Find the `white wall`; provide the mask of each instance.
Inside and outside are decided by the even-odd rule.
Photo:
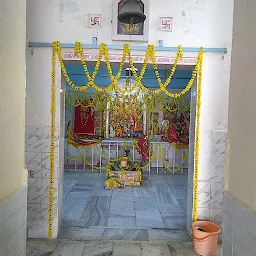
[[[220,54],[205,54],[203,70],[203,81],[200,164],[200,177],[199,218],[221,219],[222,212],[224,183],[224,161],[223,152],[225,148],[225,139],[227,127],[228,89],[232,32],[232,22],[233,0],[216,0],[212,1],[206,0],[150,0],[150,20],[149,43],[155,43],[159,40],[164,40],[164,46],[174,46],[181,45],[191,47],[228,47],[228,53],[224,56]],[[28,0],[28,18],[27,35],[28,41],[41,42],[51,42],[55,40],[59,40],[64,43],[72,43],[79,41],[90,44],[92,36],[98,36],[98,42],[104,42],[110,44],[117,44],[123,42],[112,42],[111,38],[112,0],[106,0],[91,1],[79,0],[68,1],[62,0],[42,1]],[[28,49],[28,85],[26,107],[27,140],[26,144],[27,158],[31,160],[31,169],[42,173],[42,163],[40,159],[45,154],[49,154],[49,149],[40,145],[45,140],[40,138],[49,136],[50,126],[50,96],[51,74],[51,49]],[[103,15],[103,27],[98,31],[87,29],[88,13]],[[158,31],[158,19],[162,16],[173,16],[174,21],[172,33]],[[34,178],[37,185],[37,191],[45,191],[45,186],[43,189],[39,176]],[[39,199],[31,201],[35,209],[35,204],[43,204]],[[58,87],[60,87],[60,74],[57,78]],[[187,52],[186,56],[196,56]],[[175,56],[174,52],[169,55]]]
[[[15,255],[26,256],[26,198],[27,172],[24,168],[24,151],[25,129],[25,100],[26,70],[25,72],[26,64],[25,54],[26,44],[26,0],[17,1],[13,0],[1,0],[0,5],[0,100],[0,193],[0,255],[3,256]]]
[[[205,0],[149,0],[150,4],[150,24],[149,39],[150,43],[157,43],[158,40],[164,40],[165,44],[176,46],[180,44],[187,46],[222,47],[229,47],[231,38],[232,6],[234,1],[230,0],[223,1],[217,0],[213,1]],[[99,41],[112,44],[111,33],[112,29],[111,25],[112,15],[112,0],[99,0],[95,1],[87,0],[55,0],[51,1],[29,0],[27,2],[28,10],[28,29],[27,33],[29,41],[50,42],[54,40],[59,40],[63,42],[71,42],[80,41],[84,43],[91,43],[92,36],[98,36]],[[173,32],[162,32],[158,30],[158,18],[163,16],[174,17]],[[102,28],[98,31],[88,29],[88,14],[102,14],[103,21]]]
[[[255,111],[256,82],[255,71],[255,67],[256,49],[255,45],[256,37],[255,25],[256,21],[256,8],[255,1],[251,0],[234,0],[234,16],[233,39],[230,86],[229,101],[228,140],[227,156],[226,179],[226,190],[224,204],[224,216],[223,255],[255,255],[256,249],[256,192],[255,185],[256,175],[254,162],[256,153],[255,142],[255,132],[256,128]]]
[[[26,172],[24,169],[24,148],[25,118],[25,70],[26,66],[25,57],[26,31],[26,11],[25,0],[20,1],[17,3],[13,0],[3,0],[0,4],[0,85],[1,90],[0,97],[0,118],[1,122],[0,129],[0,139],[1,143],[0,150],[0,201],[6,197],[10,196],[15,192],[23,187],[26,183]]]
[[[255,40],[256,42],[256,32],[254,28],[256,21],[256,17],[255,4],[251,1],[235,1],[234,22],[234,31],[231,75],[230,84],[229,111],[228,158],[227,181],[227,189],[235,198],[243,203],[254,211],[256,211],[256,195],[255,184],[256,176],[254,159],[256,154],[255,141],[254,141],[256,126],[256,119],[254,118],[255,108],[254,100],[256,93],[255,61],[256,55]]]
[[[158,39],[164,40],[164,45],[173,46],[181,45],[191,47],[227,47],[230,52],[231,42],[232,16],[233,0],[228,0],[224,1],[218,0],[213,1],[199,0],[166,0],[156,1],[150,0],[150,24],[149,43],[153,43],[157,44]],[[98,36],[98,41],[112,44],[111,36],[112,4],[112,0],[100,0],[92,2],[89,0],[83,0],[68,1],[66,0],[40,1],[27,0],[28,21],[27,30],[27,40],[37,42],[51,42],[55,40],[59,40],[64,43],[73,43],[76,41],[80,41],[84,43],[91,43],[92,36]],[[223,62],[221,54],[206,54],[204,64],[204,81],[206,85],[207,94],[212,94],[211,101],[207,104],[210,108],[212,103],[217,104],[226,102],[222,109],[214,109],[214,116],[208,116],[215,129],[227,129],[227,101],[223,100],[227,98],[228,92],[228,86],[223,86],[221,83],[227,84],[229,74],[225,71],[229,70],[230,54],[226,55]],[[50,59],[50,49],[44,49],[42,50],[34,49],[34,56],[29,52],[29,65],[37,64],[34,68],[39,70],[43,79],[39,79],[37,72],[30,76],[31,83],[38,85],[40,82],[44,89],[49,84],[51,78],[49,75],[51,70]],[[50,100],[45,101],[45,91],[41,90],[43,94],[38,97],[28,98],[35,103],[35,108],[27,112],[27,120],[37,123],[49,123],[49,119],[44,110],[40,110],[45,115],[36,117],[32,113],[38,113],[37,105],[40,108],[42,101],[49,106]],[[158,30],[158,16],[174,16],[173,32],[162,32]],[[102,28],[98,31],[92,30],[88,28],[88,13],[99,13],[103,15],[103,23]],[[216,87],[222,88],[222,92],[217,95],[213,93]],[[34,85],[32,90],[36,90],[36,86]],[[219,80],[226,80],[220,83]]]

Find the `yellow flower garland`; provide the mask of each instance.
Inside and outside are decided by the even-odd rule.
[[[196,122],[196,126],[195,147],[195,153],[194,174],[194,180],[193,201],[193,221],[196,221],[197,219],[198,196],[198,188],[199,168],[199,156],[200,136],[200,126],[201,110],[201,106],[202,86],[202,74],[203,56],[204,50],[201,46],[199,57],[199,72],[197,90],[197,101]]]
[[[193,71],[192,76],[189,82],[185,88],[179,93],[174,93],[174,94],[167,91],[165,87],[161,87],[163,92],[170,97],[174,98],[178,98],[182,96],[191,89],[192,86],[198,71],[198,62],[195,66],[195,67]]]
[[[51,142],[50,147],[50,174],[49,195],[49,199],[48,220],[48,235],[50,241],[52,239],[53,211],[53,206],[54,178],[54,169],[55,165],[54,161],[55,153],[55,123],[56,103],[56,93],[55,84],[56,64],[56,43],[52,43],[52,75],[51,96],[51,133],[50,138]]]
[[[150,95],[147,94],[142,96],[142,98],[139,102],[137,98],[137,93],[133,95],[126,95],[128,94],[119,95],[111,100],[112,95],[104,91],[103,93],[99,92],[95,92],[93,100],[88,92],[83,92],[74,90],[70,92],[66,92],[65,95],[67,106],[73,107],[82,106],[82,108],[86,109],[89,107],[91,107],[98,111],[105,111],[107,107],[107,103],[110,102],[109,111],[116,109],[116,105],[120,104],[120,102],[127,102],[127,104],[135,104],[139,112],[140,111],[146,110],[150,113],[161,111],[176,112],[180,109],[182,111],[187,111],[190,109],[190,105],[184,105],[185,101],[185,97],[173,98],[171,102],[169,97],[167,100],[165,95],[160,95],[158,96],[154,94]]]
[[[159,72],[157,67],[155,53],[155,46],[153,45],[151,45],[151,60],[152,58],[154,68],[158,83],[159,83],[160,88],[164,87],[165,89],[169,83],[170,83],[173,76],[176,70],[177,66],[177,65],[179,61],[183,57],[182,46],[179,45],[178,48],[177,54],[170,74],[165,83],[163,85],[162,83]]]
[[[155,94],[161,93],[162,91],[170,97],[177,98],[185,94],[192,86],[195,78],[198,72],[197,101],[196,124],[195,153],[194,176],[193,206],[193,221],[197,221],[198,192],[199,159],[200,133],[201,102],[202,88],[202,68],[204,49],[201,47],[192,76],[188,84],[183,91],[177,94],[171,94],[166,90],[166,86],[169,84],[174,73],[174,67],[171,71],[170,75],[164,84],[159,80],[160,76],[156,65],[154,50],[151,45],[148,49],[145,58],[142,70],[139,77],[137,75],[136,81],[142,90]],[[92,86],[98,91],[106,91],[112,89],[112,84],[104,89],[97,87],[93,81],[96,76],[99,65],[103,52],[99,54],[99,58],[92,76],[89,80],[88,84],[83,86],[77,86],[72,82],[68,76],[62,57],[60,42],[52,42],[52,75],[51,98],[51,133],[50,156],[50,174],[49,197],[49,205],[48,234],[48,238],[52,239],[53,209],[54,174],[55,138],[55,124],[56,102],[55,76],[56,70],[56,54],[58,55],[62,72],[68,83],[71,87],[77,90],[85,90]],[[156,90],[150,90],[143,86],[141,80],[145,72],[146,65],[150,56],[151,56],[153,62],[154,68],[160,88]],[[123,55],[128,53],[131,67],[133,72],[136,73],[131,57],[130,50],[127,46],[127,53],[124,49]],[[82,57],[81,51],[81,44],[77,43],[75,48],[76,54],[80,53]],[[107,50],[106,46],[102,46],[106,60],[108,63],[109,62]],[[116,85],[115,78],[114,80],[112,74],[109,70],[110,77],[113,84]],[[181,58],[183,53],[178,51],[177,58]],[[88,74],[85,67],[85,72],[88,77],[90,76],[89,71]],[[107,63],[107,65],[110,70],[111,66]],[[99,168],[93,167],[96,169],[102,169],[104,168]],[[177,65],[176,60],[173,64]],[[111,170],[107,169],[107,173]],[[82,58],[81,57],[83,63],[83,56]]]
[[[83,91],[91,87],[100,92],[104,92],[109,91],[115,88],[123,93],[128,92],[121,89],[118,85],[118,80],[121,74],[124,64],[126,56],[128,55],[130,65],[136,81],[135,85],[128,91],[134,90],[139,86],[142,91],[153,94],[158,94],[163,92],[170,97],[175,98],[181,97],[183,95],[189,90],[193,84],[195,78],[198,71],[198,63],[200,52],[197,59],[197,65],[196,65],[191,78],[188,84],[182,92],[173,94],[169,92],[166,88],[170,83],[173,76],[176,70],[177,65],[179,61],[183,56],[182,48],[180,45],[178,48],[177,54],[172,68],[170,74],[164,84],[162,83],[157,66],[156,61],[155,53],[155,49],[154,45],[148,45],[148,47],[141,70],[140,75],[138,76],[132,59],[131,52],[129,45],[128,44],[124,44],[123,55],[118,72],[116,76],[113,75],[108,52],[107,45],[102,43],[99,50],[99,55],[92,76],[90,76],[83,53],[82,45],[81,42],[76,42],[74,51],[75,55],[80,56],[81,61],[84,69],[85,74],[88,80],[88,84],[81,86],[76,86],[70,79],[67,73],[62,56],[61,51],[60,42],[56,41],[57,53],[60,61],[61,69],[66,80],[71,87],[77,90]],[[96,76],[100,65],[101,59],[103,55],[104,55],[111,84],[104,89],[99,87],[95,84],[94,80]],[[153,63],[154,69],[159,86],[159,89],[153,90],[148,89],[141,81],[144,75],[150,58],[151,58]]]
[[[128,44],[124,44],[123,55],[120,64],[119,69],[116,75],[117,76],[113,76],[112,70],[109,58],[108,50],[106,44],[102,43],[100,46],[99,51],[99,55],[92,76],[90,76],[85,59],[83,53],[82,45],[80,42],[76,42],[74,52],[76,56],[80,56],[81,61],[84,69],[84,71],[88,80],[88,85],[90,84],[93,88],[100,92],[105,92],[111,90],[115,87],[116,87],[120,92],[121,88],[117,86],[118,79],[120,78],[124,65],[126,56],[128,51]],[[111,80],[111,84],[105,88],[103,89],[97,86],[94,82],[94,80],[97,74],[101,61],[103,55],[105,57],[108,73]],[[83,86],[81,90],[85,90],[88,88]]]
[[[61,68],[63,74],[67,82],[70,86],[76,90],[84,90],[88,89],[91,86],[89,81],[87,85],[80,86],[76,86],[70,79],[67,73],[62,56],[61,48],[60,43],[59,41],[55,42],[54,42],[56,46],[57,55],[58,55]]]
[[[148,168],[155,159],[162,159],[163,162],[167,170],[173,173],[178,171],[182,169],[184,165],[185,161],[188,157],[188,154],[187,145],[171,143],[169,145],[165,150],[164,153],[162,147],[160,143],[157,143],[155,148],[152,151],[153,145],[151,145],[150,153],[151,152],[152,152],[148,162],[145,166],[140,166],[141,169],[145,169]],[[168,167],[167,162],[166,164],[165,156],[170,149],[172,146],[177,154],[182,158],[182,162],[180,166],[176,169],[172,169]],[[89,150],[83,153],[82,154],[79,148],[80,147],[75,146],[71,143],[72,144],[68,143],[68,145],[77,148],[79,155],[79,157],[73,158],[71,158],[64,156],[66,160],[81,160],[85,161],[86,164],[93,168],[98,169],[103,169],[107,167],[99,167],[95,166],[88,162],[85,158]],[[101,152],[97,146],[96,149],[103,159],[105,159],[112,163],[118,162],[122,160],[124,156],[120,157],[117,156],[117,157],[113,159],[108,157]],[[177,149],[186,149],[186,154],[184,155],[180,153]],[[138,148],[136,141],[132,141],[132,145],[134,145]],[[126,148],[126,141],[123,141],[123,147]],[[90,148],[95,145],[93,144],[94,145],[86,146],[86,148]],[[132,161],[131,159],[128,160]]]

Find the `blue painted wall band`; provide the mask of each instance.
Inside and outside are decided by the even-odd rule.
[[[227,48],[204,48],[204,52],[215,53],[227,53]],[[51,47],[52,43],[36,42],[29,42],[29,47],[38,47],[42,48],[45,47]],[[178,47],[156,47],[156,50],[159,51],[177,51],[178,49]],[[85,49],[99,49],[100,45],[96,44],[84,44],[81,46]],[[183,52],[199,52],[200,50],[200,48],[194,47],[183,47]],[[140,46],[132,45],[130,46],[131,50],[141,50],[145,51],[147,48],[147,46]],[[118,50],[122,50],[123,49],[123,45],[107,45],[108,49]],[[63,48],[74,48],[74,44],[70,43],[62,43],[61,46]]]

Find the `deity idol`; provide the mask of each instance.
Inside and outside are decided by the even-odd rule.
[[[138,120],[136,121],[135,122],[135,128],[134,129],[136,134],[140,134],[143,133],[143,124],[142,120]]]
[[[126,122],[124,122],[121,127],[122,129],[122,135],[124,136],[128,136],[129,132],[128,125]]]
[[[168,139],[168,134],[170,126],[169,120],[165,120],[167,119],[163,120],[161,130],[162,137],[162,141],[167,141]]]
[[[159,113],[157,112],[154,113],[153,114],[152,112],[151,117],[152,122],[151,127],[152,125],[151,129],[153,133],[153,135],[155,135],[159,134],[159,129],[158,125],[159,117]]]
[[[175,126],[174,124],[171,124],[169,132],[168,139],[169,143],[175,143],[179,142],[180,139]]]
[[[179,120],[182,128],[181,127],[180,136],[180,142],[188,144],[189,142],[189,116],[188,118],[184,112],[179,116]]]
[[[122,130],[120,124],[118,124],[115,130],[115,133],[116,137],[122,137]]]
[[[134,134],[134,122],[132,116],[130,116],[129,122],[128,126],[130,135],[133,136]]]
[[[115,136],[115,132],[112,124],[110,126],[110,133],[109,133],[111,138],[113,138]]]
[[[133,114],[134,126],[134,133],[137,134],[142,134],[143,132],[143,127],[142,114],[135,111]]]

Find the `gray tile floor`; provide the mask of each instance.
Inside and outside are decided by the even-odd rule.
[[[186,215],[187,193],[187,176],[176,175],[152,174],[143,174],[143,179],[141,187],[126,187],[122,189],[108,190],[104,190],[105,173],[76,172],[66,172],[64,176],[64,198],[62,214],[62,226],[60,234],[60,238],[91,240],[95,239],[142,240],[167,240],[171,239],[190,240],[186,230]]]
[[[27,256],[194,256],[198,255],[193,251],[193,244],[190,242],[170,242],[166,243],[156,242],[135,242],[125,241],[121,242],[111,241],[106,242],[102,241],[92,241],[88,242],[84,241],[67,241],[61,240],[57,241],[37,240],[28,240],[27,245]],[[215,256],[221,256],[221,247],[219,246]]]

